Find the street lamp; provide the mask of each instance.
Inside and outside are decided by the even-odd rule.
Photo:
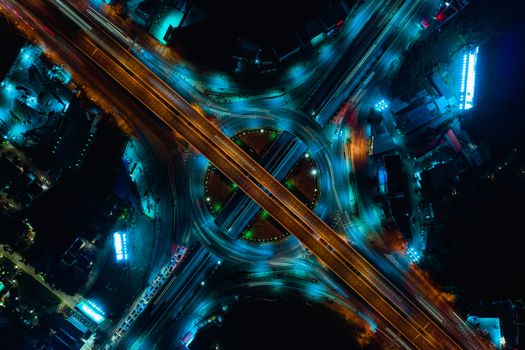
[[[381,112],[388,108],[389,106],[387,102],[383,99],[376,103],[374,107],[376,111]]]
[[[420,261],[421,257],[419,253],[412,247],[407,250],[407,254],[411,259],[414,263],[418,263]]]

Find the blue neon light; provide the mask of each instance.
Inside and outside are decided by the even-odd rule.
[[[407,254],[411,259],[413,263],[417,263],[420,261],[421,257],[421,255],[412,247],[407,250]]]
[[[480,317],[471,315],[467,317],[467,321],[469,324],[476,325],[484,331],[489,337],[491,341],[496,347],[497,349],[501,349],[505,347],[505,339],[502,335],[501,328],[500,319],[496,317]]]
[[[462,110],[467,110],[473,107],[475,87],[475,80],[476,70],[477,56],[479,51],[479,47],[476,48],[463,56],[463,61],[461,82],[460,91],[460,103],[459,108]]]
[[[375,106],[374,106],[377,111],[381,112],[388,108],[389,106],[387,102],[383,99],[382,100],[376,103]]]
[[[77,306],[84,314],[96,323],[99,324],[103,322],[105,320],[104,313],[101,308],[94,303],[90,301],[81,301]]]
[[[127,238],[125,233],[115,232],[113,235],[114,243],[114,247],[117,261],[127,260],[128,259],[127,250]]]

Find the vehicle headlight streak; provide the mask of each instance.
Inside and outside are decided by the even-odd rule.
[[[93,7],[89,6],[86,12],[94,19],[100,24],[113,34],[119,39],[128,46],[131,47],[135,46],[138,47],[134,42],[134,41],[125,35],[122,30],[109,21],[97,12]]]
[[[61,12],[75,23],[82,29],[87,32],[92,30],[92,27],[88,24],[60,0],[54,0],[53,2],[56,6]]]

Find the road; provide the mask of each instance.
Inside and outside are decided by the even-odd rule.
[[[75,309],[76,305],[81,301],[81,297],[79,295],[71,296],[66,294],[61,291],[54,288],[47,283],[45,281],[41,276],[36,273],[34,268],[28,265],[23,261],[23,257],[19,254],[15,252],[8,250],[4,245],[0,245],[0,256],[6,257],[8,259],[15,265],[15,268],[19,269],[31,277],[37,282],[58,298],[65,305],[72,309]]]
[[[150,343],[156,339],[161,338],[161,333],[165,326],[173,322],[192,300],[197,290],[203,286],[207,277],[218,265],[219,259],[208,251],[205,247],[200,245],[188,254],[183,269],[179,272],[174,274],[156,296],[148,305],[144,311],[144,315],[138,319],[129,332],[120,342],[120,348],[131,349],[138,349],[149,348]]]
[[[292,194],[238,147],[206,118],[147,69],[127,51],[106,34],[97,29],[94,23],[68,6],[63,12],[79,25],[74,25],[47,2],[37,0],[25,5],[13,0],[12,5],[25,7],[37,17],[48,21],[64,40],[91,61],[157,116],[160,122],[173,131],[179,134],[208,159],[284,227],[292,233],[315,255],[349,287],[389,323],[399,333],[416,348],[427,348],[446,349],[461,348],[458,341],[466,348],[484,348],[481,341],[466,339],[456,328],[455,324],[449,325],[445,331],[390,283],[352,247],[305,206]],[[61,1],[59,7],[65,7]]]

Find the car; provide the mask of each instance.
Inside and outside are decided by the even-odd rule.
[[[459,8],[453,5],[453,1],[449,1],[451,2],[445,2],[439,9],[435,16],[435,18],[438,22],[442,22],[446,20],[451,17],[459,11]]]

